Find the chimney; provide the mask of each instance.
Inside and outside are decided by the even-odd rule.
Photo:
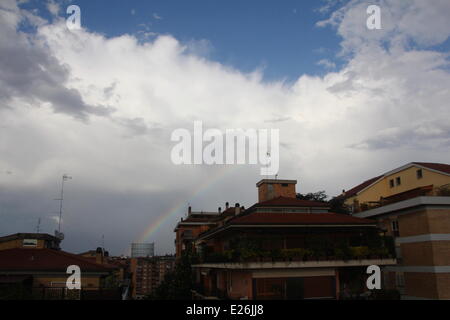
[[[229,202],[226,202],[225,206],[227,210],[229,207]]]
[[[190,205],[188,208],[188,214],[191,214],[192,209]]]
[[[263,179],[256,184],[258,191],[258,202],[262,202],[276,198],[281,197],[292,198],[296,198],[296,187],[297,180],[290,180],[268,179]]]
[[[240,213],[241,209],[239,203],[236,203],[235,206],[235,215],[241,214]]]
[[[218,207],[218,212],[220,215],[221,211],[221,207]]]
[[[96,263],[99,264],[103,264],[103,249],[100,247],[99,246],[96,250]]]

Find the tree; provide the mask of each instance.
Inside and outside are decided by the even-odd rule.
[[[322,202],[326,202],[329,204],[330,208],[330,212],[345,214],[350,214],[348,208],[345,204],[345,199],[342,197],[333,197],[331,200],[327,201],[328,197],[325,191],[318,191],[318,192],[303,194],[299,193],[296,195],[297,199],[305,200]]]
[[[350,214],[350,211],[348,207],[345,203],[345,198],[343,197],[334,197],[328,202],[330,206],[330,211],[336,213],[346,214]]]
[[[178,260],[173,271],[165,275],[164,279],[151,295],[146,298],[154,300],[189,300],[192,298],[191,293],[193,286],[193,277],[191,265],[196,262],[196,257],[190,250],[186,250],[182,255],[179,261]]]
[[[296,197],[301,200],[317,201],[322,202],[326,202],[326,200],[328,197],[325,191],[320,191],[313,193],[309,193],[305,194],[297,193]]]

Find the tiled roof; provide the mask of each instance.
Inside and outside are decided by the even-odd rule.
[[[413,162],[413,164],[415,164],[431,169],[443,172],[449,174],[450,174],[450,165],[446,164],[436,163],[416,162]]]
[[[18,233],[9,235],[1,237],[0,238],[0,242],[2,242],[20,239],[31,239],[46,240],[50,240],[60,242],[60,239],[56,238],[56,237],[49,234],[43,233]]]
[[[262,224],[287,225],[291,224],[294,225],[310,225],[314,224],[333,225],[357,225],[376,224],[374,220],[358,218],[353,216],[343,214],[331,213],[287,213],[265,212],[256,212],[238,217],[230,221],[230,225]]]
[[[278,197],[273,199],[257,203],[251,207],[256,207],[329,207],[328,203],[315,201],[303,200],[295,198],[283,197]]]
[[[15,249],[0,250],[0,271],[49,271],[66,272],[68,266],[73,265],[78,265],[82,271],[99,272],[110,272],[114,267],[110,265],[106,266],[95,263],[86,258],[81,257],[77,255],[58,250],[46,249],[35,249],[13,248]]]

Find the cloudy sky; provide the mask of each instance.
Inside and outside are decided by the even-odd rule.
[[[62,232],[66,235],[62,248],[76,253],[101,246],[103,234],[106,248],[113,254],[127,253],[132,241],[155,241],[157,253],[173,252],[174,226],[190,204],[194,210],[215,211],[227,201],[248,207],[256,201],[256,182],[260,179],[259,166],[244,165],[212,166],[176,166],[170,161],[171,134],[177,127],[192,130],[194,121],[201,120],[205,128],[280,129],[280,178],[298,179],[298,192],[325,191],[332,196],[364,180],[412,161],[450,162],[450,67],[450,4],[449,0],[319,1],[176,1],[77,1],[81,11],[81,30],[69,30],[66,25],[68,1],[25,1],[1,0],[0,5],[0,235],[35,231],[39,217],[41,231],[51,233],[57,228],[58,196],[63,173],[74,177],[66,182]],[[366,26],[368,4],[377,4],[381,9],[382,30],[369,30]]]

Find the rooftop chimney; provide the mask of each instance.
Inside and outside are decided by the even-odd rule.
[[[96,250],[96,254],[95,259],[96,257],[96,263],[101,264],[103,264],[103,248],[99,247]]]
[[[218,207],[218,211],[220,215],[221,212],[221,207]]]
[[[295,180],[290,180],[268,179],[263,179],[256,184],[258,191],[258,202],[261,202],[273,199],[279,197],[296,198],[296,188],[295,188],[297,181]]]
[[[229,202],[225,202],[227,203],[225,205],[227,210],[229,207]]]
[[[192,209],[190,205],[188,208],[188,213],[191,214]]]
[[[235,206],[235,215],[241,214],[240,213],[241,209],[239,203],[236,203]]]

